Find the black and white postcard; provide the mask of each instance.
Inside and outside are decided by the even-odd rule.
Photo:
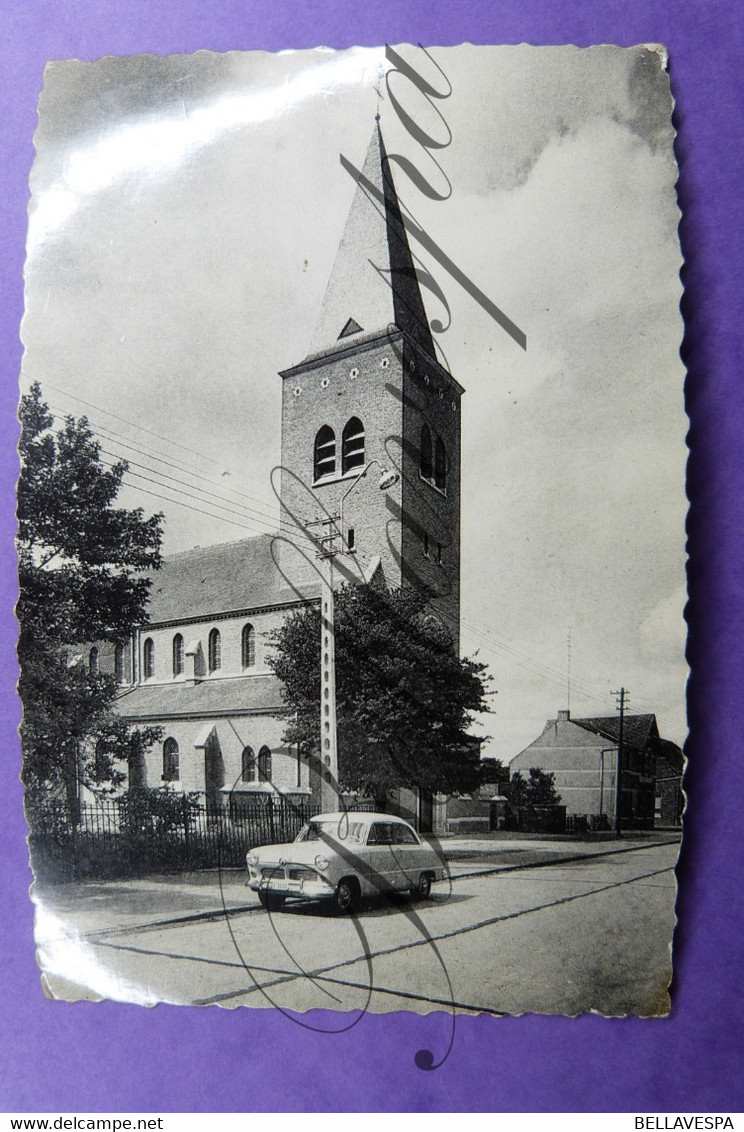
[[[663,46],[419,47],[125,57],[49,64],[40,101],[27,250],[19,487],[20,639],[23,762],[40,976],[50,998],[332,1011],[341,1030],[361,1011],[663,1015],[669,1012],[685,736],[685,461],[679,227],[671,95]]]

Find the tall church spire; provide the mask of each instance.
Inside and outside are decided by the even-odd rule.
[[[340,340],[352,345],[356,336],[383,332],[393,323],[434,358],[434,347],[389,162],[386,154],[378,116],[322,305],[310,352],[314,355],[331,349]]]

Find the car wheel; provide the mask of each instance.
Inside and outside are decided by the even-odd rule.
[[[355,912],[359,906],[360,892],[358,884],[354,878],[345,878],[338,882],[335,894],[335,907],[338,912],[344,914]]]
[[[417,898],[424,900],[430,898],[432,879],[430,873],[421,873],[417,883],[413,891],[413,895]]]
[[[261,906],[270,911],[277,911],[281,909],[286,901],[283,895],[275,893],[270,893],[263,891],[259,891],[258,896]]]

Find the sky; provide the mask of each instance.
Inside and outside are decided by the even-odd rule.
[[[393,170],[400,199],[428,234],[527,336],[525,351],[435,262],[420,253],[445,293],[452,321],[433,298],[427,310],[446,327],[434,336],[440,357],[462,385],[462,651],[488,662],[498,694],[481,728],[490,736],[484,753],[510,759],[567,705],[575,717],[613,714],[617,688],[629,688],[629,711],[655,711],[662,735],[681,743],[685,737],[685,441],[676,178],[669,87],[662,53],[652,48],[432,47],[429,57],[410,45],[399,53],[445,97],[430,104],[403,73],[388,76],[384,49],[121,58],[51,63],[45,75],[31,184],[22,387],[37,379],[56,414],[86,414],[102,441],[104,461],[124,456],[131,462],[121,503],[164,512],[166,554],[276,529],[278,516],[269,476],[280,459],[280,371],[306,356],[354,189],[338,155],[361,167],[379,106],[387,150],[410,160],[445,199],[428,199],[398,165]],[[397,102],[417,128],[442,146],[425,151],[395,107]]]

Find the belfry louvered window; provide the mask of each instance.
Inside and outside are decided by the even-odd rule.
[[[431,481],[433,474],[433,453],[432,436],[431,431],[428,425],[424,424],[421,431],[420,450],[420,472],[422,477]]]
[[[115,647],[114,664],[115,679],[118,684],[123,684],[125,679],[124,650],[124,643],[118,642]]]
[[[314,480],[317,481],[327,476],[334,474],[336,469],[336,440],[334,430],[326,425],[321,428],[316,435],[314,449]]]
[[[365,436],[363,423],[356,417],[352,417],[344,427],[342,439],[342,473],[344,474],[355,469],[361,469],[365,462]]]
[[[447,470],[447,463],[446,450],[443,442],[441,438],[437,435],[435,447],[434,474],[434,478],[435,486],[444,492],[446,490]]]

